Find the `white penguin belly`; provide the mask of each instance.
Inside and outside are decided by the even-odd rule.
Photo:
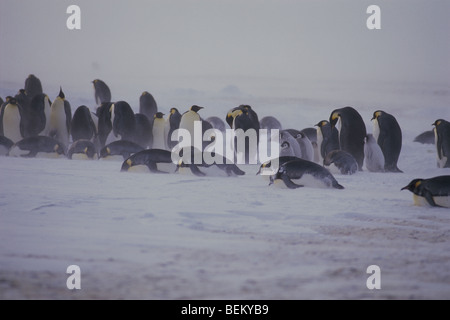
[[[98,158],[96,154],[95,153],[93,158],[89,158],[85,153],[75,153],[73,154],[72,155],[72,160],[97,160]]]
[[[157,170],[162,172],[171,173],[175,173],[177,166],[176,164],[172,163],[157,163]]]
[[[374,129],[373,135],[374,137],[376,142],[378,143],[378,139],[380,134],[380,130],[378,121],[379,120],[375,119],[373,121],[373,131]]]
[[[6,109],[4,110],[3,123],[4,136],[8,138],[15,143],[23,139],[20,130],[20,123],[21,119],[19,110],[17,106],[8,105]]]
[[[124,157],[121,155],[108,155],[108,156],[100,158],[99,160],[102,161],[113,161],[122,162],[124,161]]]
[[[303,174],[303,176],[299,179],[291,179],[294,183],[305,186],[305,187],[320,188],[328,188],[330,187],[327,182],[328,181],[318,178],[317,178],[310,174]]]
[[[165,131],[165,123],[162,121],[155,121],[152,133],[153,133],[153,144],[152,149],[159,149],[166,150],[166,137],[164,133]]]
[[[21,157],[29,154],[31,152],[28,150],[23,150],[19,148],[20,147],[14,145],[9,152],[9,156],[12,157]]]
[[[65,158],[65,156],[61,154],[59,154],[55,152],[38,152],[35,157],[35,158],[48,159],[56,159]]]
[[[131,167],[126,171],[130,172],[135,173],[149,173],[151,172],[147,166],[145,165],[136,165]]]
[[[434,202],[439,206],[443,207],[450,208],[450,196],[441,196],[439,197],[433,197]],[[415,207],[416,206],[426,207],[430,207],[431,206],[425,198],[417,195],[413,194],[413,199]]]
[[[63,103],[62,106],[54,106],[51,115],[50,119],[51,127],[50,132],[55,131],[56,133],[55,139],[60,142],[66,145],[66,147],[69,143],[69,134],[67,129],[66,120],[66,115],[65,113]]]

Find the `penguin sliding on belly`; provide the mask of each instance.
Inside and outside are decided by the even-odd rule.
[[[409,184],[400,190],[410,190],[413,194],[414,204],[418,206],[433,206],[450,208],[450,176],[439,176],[434,178],[426,179],[416,179],[412,180]]]
[[[279,185],[281,180],[287,188],[294,189],[305,186],[328,188],[344,189],[343,185],[340,185],[331,173],[323,167],[313,162],[301,159],[298,159],[281,164],[276,174],[271,177],[271,184]]]
[[[100,150],[100,159],[106,160],[115,159],[122,161],[124,161],[132,155],[145,150],[143,147],[133,142],[124,140],[120,140],[111,143],[106,146]]]
[[[32,137],[26,138],[18,142],[12,146],[8,156],[15,157],[24,157],[31,158],[35,157],[40,158],[60,158],[65,156],[66,152],[66,147],[58,141],[52,138],[45,136],[36,136]]]
[[[72,144],[67,153],[67,155],[68,159],[73,160],[97,160],[98,158],[98,153],[94,143],[89,140],[81,139],[82,140],[78,140]]]
[[[158,149],[147,149],[132,155],[122,163],[121,172],[140,172],[163,173],[174,173],[177,167],[172,160],[172,154],[170,151]]]

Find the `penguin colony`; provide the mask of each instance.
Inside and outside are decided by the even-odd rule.
[[[74,112],[61,87],[53,100],[44,92],[39,78],[31,74],[25,81],[25,87],[15,95],[0,99],[0,156],[23,157],[43,157],[77,159],[117,159],[122,162],[121,171],[137,171],[142,170],[154,173],[179,173],[186,172],[199,176],[209,175],[210,170],[225,176],[241,176],[245,174],[236,164],[229,164],[225,159],[205,149],[205,142],[200,149],[192,147],[189,151],[194,158],[197,153],[216,159],[216,163],[196,162],[186,163],[181,159],[176,165],[172,160],[172,148],[178,143],[171,140],[174,130],[185,129],[194,137],[194,122],[201,121],[203,132],[212,128],[224,133],[228,127],[234,130],[255,130],[258,143],[260,129],[267,129],[271,137],[271,130],[279,130],[279,157],[260,164],[258,175],[265,173],[271,184],[291,189],[309,186],[343,189],[331,172],[349,175],[356,174],[364,168],[371,172],[389,172],[402,173],[397,164],[402,149],[402,130],[394,115],[377,109],[372,116],[373,133],[368,133],[363,119],[356,109],[349,106],[333,110],[328,119],[320,120],[314,128],[296,129],[285,129],[275,117],[270,116],[259,119],[255,110],[250,105],[241,105],[230,110],[222,117],[201,118],[202,107],[194,105],[182,113],[174,106],[167,115],[159,111],[154,97],[146,90],[140,97],[139,113],[135,113],[127,101],[112,101],[111,91],[106,83],[99,79],[92,80],[96,105],[94,113],[85,105],[77,107]],[[450,207],[450,177],[445,175],[426,179],[416,178],[400,190],[412,191],[415,205]],[[414,141],[436,145],[437,168],[450,168],[450,122],[438,118],[432,125],[434,129],[418,135]],[[245,163],[250,163],[258,154],[247,139],[245,146]]]

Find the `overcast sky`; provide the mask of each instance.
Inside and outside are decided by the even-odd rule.
[[[36,0],[0,0],[0,82],[23,82],[29,73],[37,74],[42,81],[54,85],[84,83],[100,77],[118,85],[146,79],[150,82],[165,79],[178,79],[177,85],[189,87],[190,78],[205,79],[204,85],[212,78],[236,79],[254,77],[329,81],[354,80],[369,81],[376,80],[450,83],[450,0],[329,1],[193,0],[120,1],[102,0],[88,1]],[[72,3],[81,7],[81,30],[71,31],[66,28],[67,8]],[[367,7],[374,3],[381,7],[381,30],[367,30]]]

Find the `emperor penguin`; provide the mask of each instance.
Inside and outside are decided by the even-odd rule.
[[[72,118],[71,108],[69,103],[65,100],[65,96],[61,87],[59,94],[53,102],[51,106],[49,136],[54,138],[58,141],[67,146],[69,145],[70,137],[70,126]]]
[[[178,109],[174,107],[170,109],[170,113],[166,121],[165,134],[167,138],[167,146],[169,150],[171,150],[175,147],[178,142],[176,141],[172,141],[172,135],[175,130],[179,129],[181,118],[182,116],[178,110]]]
[[[402,131],[395,117],[390,114],[380,110],[374,112],[372,120],[374,128],[374,136],[383,153],[385,160],[385,171],[390,172],[402,172],[397,165],[402,146]]]
[[[152,127],[151,121],[144,114],[138,113],[136,114],[135,115],[135,121],[136,125],[135,130],[135,143],[145,148],[145,149],[151,146],[153,142]]]
[[[97,129],[100,146],[100,147],[104,147],[108,138],[108,137],[112,130],[111,112],[110,112],[112,104],[112,103],[108,102],[106,103],[102,103],[96,110],[95,114],[98,120],[97,123]]]
[[[206,119],[206,121],[210,123],[214,129],[216,129],[224,133],[226,132],[226,126],[224,121],[220,118],[216,116],[211,116]]]
[[[5,101],[3,101],[0,107],[0,135],[3,136],[4,136],[3,123],[3,118],[4,110],[6,106],[12,98],[11,96],[7,96],[5,99]]]
[[[364,138],[366,137],[367,133],[365,124],[360,114],[353,108],[347,105],[347,107],[336,109],[330,114],[330,123],[332,127],[336,127],[339,132],[339,137],[340,149],[349,153],[356,159],[360,172],[362,170],[364,159]]]
[[[291,134],[288,130],[284,130],[280,132],[280,141],[279,139],[280,146],[279,155],[282,156],[294,156],[300,158],[302,158],[302,151],[300,146],[298,142],[295,137],[291,135]]]
[[[322,164],[328,153],[335,150],[340,150],[339,137],[339,133],[336,128],[331,126],[330,122],[326,120],[323,120],[314,126],[317,126],[317,137],[318,159],[318,163]]]
[[[48,135],[49,131],[49,119],[51,108],[51,102],[46,94],[41,93],[35,95],[31,101],[29,110],[25,119],[24,130],[24,137],[27,137],[41,135]]]
[[[301,159],[298,159],[284,163],[280,165],[276,174],[271,177],[271,184],[275,184],[278,185],[278,181],[282,181],[287,188],[294,189],[306,186],[326,188],[344,189],[327,169],[313,162]]]
[[[154,116],[158,111],[157,103],[156,102],[153,96],[149,92],[145,91],[141,94],[139,101],[139,113],[143,114],[147,116],[149,120],[153,120]]]
[[[435,138],[435,143],[437,154],[437,164],[438,168],[450,168],[450,122],[442,119],[438,119],[432,124],[436,127],[434,128]]]
[[[228,124],[235,132],[235,137],[234,146],[236,155],[240,158],[237,160],[248,164],[257,163],[259,146],[259,135],[260,125],[258,117],[255,111],[248,105],[241,105],[227,112],[226,121]],[[244,149],[242,154],[240,147],[244,142]],[[240,128],[242,132],[238,131]]]
[[[136,124],[135,115],[131,107],[127,102],[123,101],[118,101],[111,105],[110,112],[111,112],[112,132],[116,139],[114,140],[123,140],[134,141]]]
[[[33,99],[36,95],[43,94],[43,90],[41,82],[39,78],[32,74],[30,74],[25,81],[25,86],[24,88],[30,99]]]
[[[167,150],[165,131],[166,121],[164,118],[164,114],[161,112],[157,112],[154,116],[152,128],[153,140],[152,149],[156,149]]]
[[[274,129],[282,130],[282,125],[278,119],[272,116],[265,116],[267,117],[263,117],[260,121],[260,129],[265,129],[269,130]]]
[[[191,142],[190,146],[194,146],[194,126],[196,122],[200,122],[200,124],[202,120],[198,112],[204,108],[196,105],[193,105],[190,109],[183,114],[180,120],[179,129],[184,129],[188,131],[190,133],[191,137]]]
[[[94,95],[96,103],[99,106],[104,103],[111,102],[111,93],[110,89],[107,84],[103,81],[99,79],[96,79],[92,81],[94,88]]]
[[[73,115],[71,123],[71,131],[72,141],[77,142],[75,141],[82,140],[88,140],[92,142],[97,136],[97,129],[95,124],[92,118],[91,113],[87,106],[83,105],[77,108]]]
[[[15,98],[10,98],[5,106],[2,111],[3,135],[15,143],[23,139],[23,129],[22,112],[18,103]]]
[[[408,190],[412,192],[413,196],[414,204],[418,206],[422,206],[443,207],[450,208],[450,176],[439,176],[427,179],[416,179],[412,180],[409,184],[400,190]]]
[[[385,172],[385,159],[382,150],[376,141],[372,134],[367,134],[365,141],[364,151],[365,155],[365,159],[364,161],[366,169],[371,172]]]

